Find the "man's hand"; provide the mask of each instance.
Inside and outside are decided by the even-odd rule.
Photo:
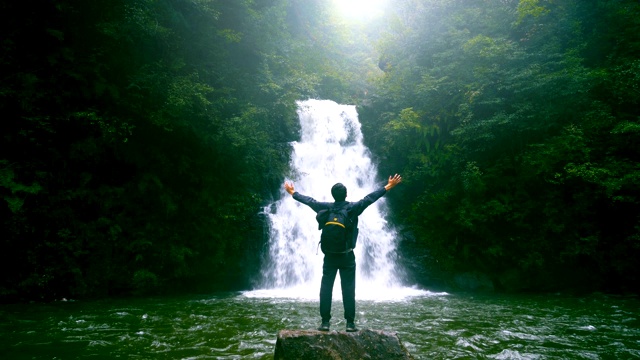
[[[293,195],[295,193],[294,184],[291,182],[289,182],[285,181],[284,186],[285,190],[291,195]]]
[[[397,174],[393,175],[395,176],[390,176],[387,185],[385,185],[385,190],[387,190],[387,191],[391,189],[401,182],[402,180],[401,176]]]

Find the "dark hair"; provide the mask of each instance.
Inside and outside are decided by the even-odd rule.
[[[331,193],[335,201],[343,201],[346,199],[347,191],[346,187],[342,184],[340,183],[336,183],[331,189]]]

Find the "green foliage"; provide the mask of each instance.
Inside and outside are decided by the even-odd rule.
[[[531,0],[519,0],[517,8],[518,17],[517,22],[519,25],[525,17],[539,18],[541,16],[548,14],[550,10],[544,6],[544,3],[549,1]]]
[[[295,100],[314,94],[323,69],[312,71],[301,59],[309,54],[287,29],[289,2],[142,0],[102,3],[62,0],[35,7],[30,2],[7,4],[3,9],[2,28],[7,35],[0,64],[7,75],[0,86],[0,109],[6,116],[1,126],[5,152],[1,153],[0,172],[3,277],[0,283],[0,291],[7,299],[75,297],[197,289],[228,289],[245,287],[259,266],[263,224],[258,215],[288,167],[287,144],[295,133]]]
[[[638,133],[637,60],[629,50],[638,50],[638,34],[626,29],[638,29],[638,4],[633,2],[522,1],[512,2],[476,2],[448,1],[402,2],[389,17],[379,49],[385,60],[385,75],[377,80],[375,94],[362,119],[374,125],[364,127],[370,146],[386,160],[382,169],[402,170],[406,185],[397,201],[423,248],[437,261],[437,267],[453,272],[482,271],[493,277],[496,286],[508,289],[554,289],[566,286],[632,288],[639,274],[629,266],[630,259],[639,255],[636,245],[640,207],[638,180]],[[519,282],[511,281],[514,273],[519,274]]]
[[[16,213],[20,210],[24,203],[24,196],[31,194],[37,194],[43,189],[37,182],[30,185],[26,185],[14,182],[15,174],[7,160],[0,160],[0,187],[4,188],[2,197],[6,202],[12,213]]]

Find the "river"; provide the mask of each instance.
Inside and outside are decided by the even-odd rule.
[[[110,358],[151,359],[272,359],[278,329],[314,329],[319,324],[318,301],[280,297],[258,297],[254,292],[175,297],[141,298],[4,305],[0,306],[0,359],[105,359]],[[357,323],[362,328],[395,331],[415,359],[640,359],[640,300],[636,297],[613,296],[598,294],[580,297],[560,295],[489,295],[429,293],[388,301],[360,300],[357,305]],[[333,330],[343,331],[345,325],[340,316],[335,316],[332,325]],[[334,301],[334,314],[341,314],[341,301]]]

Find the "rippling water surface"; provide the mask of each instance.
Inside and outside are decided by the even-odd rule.
[[[58,302],[50,304],[0,305],[0,359],[15,359],[137,358],[142,359],[272,359],[278,329],[314,329],[319,321],[316,301],[286,298],[264,297],[240,293],[227,293],[208,296],[109,300],[86,302]],[[636,297],[609,296],[600,294],[583,297],[571,297],[560,295],[504,296],[483,296],[463,294],[427,294],[402,300],[382,301],[358,301],[358,325],[362,328],[396,331],[415,359],[640,359],[640,300]],[[341,332],[345,327],[340,301],[334,301],[332,328]]]

